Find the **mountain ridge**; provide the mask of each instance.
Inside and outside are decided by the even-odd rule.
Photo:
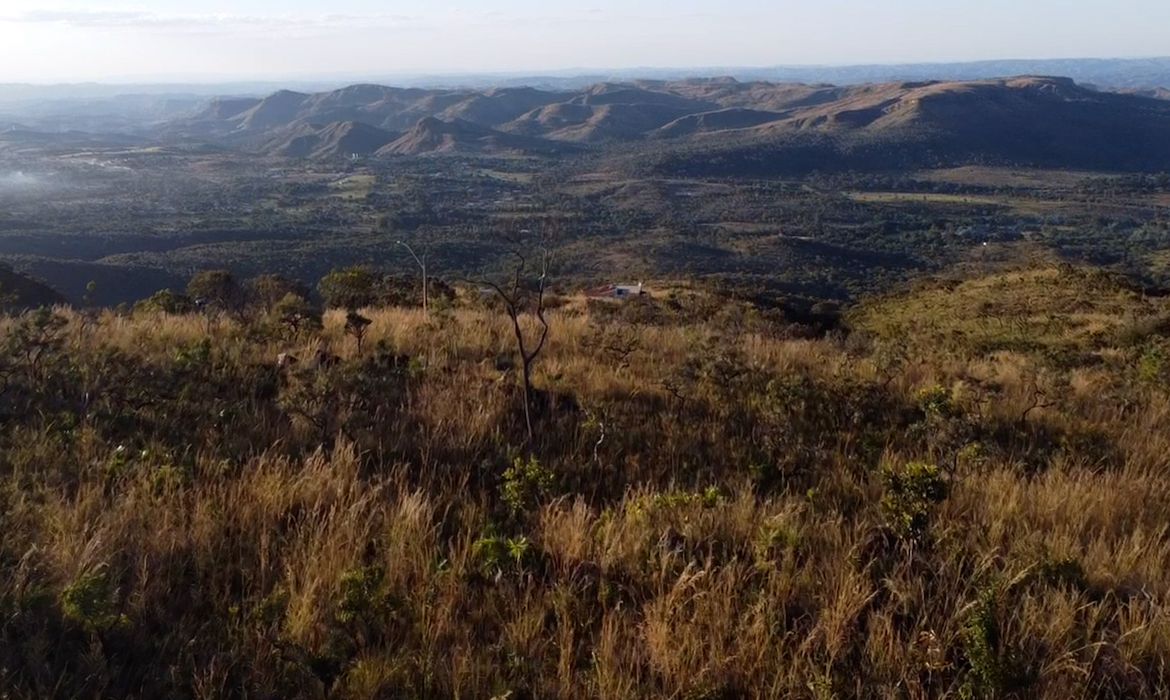
[[[165,124],[162,129],[278,156],[332,158],[358,153],[377,157],[448,153],[556,154],[570,147],[606,148],[610,144],[654,141],[702,150],[741,142],[780,149],[798,133],[816,140],[843,139],[864,150],[903,141],[916,154],[918,145],[930,141],[921,151],[944,154],[946,161],[960,163],[986,155],[998,160],[1113,169],[1170,169],[1170,103],[1163,92],[1105,92],[1056,76],[1018,76],[974,81],[905,81],[846,86],[741,81],[731,78],[602,82],[575,92],[506,87],[487,90],[410,88],[362,84],[317,94],[280,90],[252,104],[242,99],[213,99],[195,116]],[[823,154],[831,168],[839,158],[831,148]],[[841,168],[862,163],[855,158]]]

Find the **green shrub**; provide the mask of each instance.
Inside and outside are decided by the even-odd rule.
[[[99,632],[127,624],[127,618],[118,612],[118,591],[108,575],[108,570],[103,566],[92,572],[80,576],[63,590],[60,597],[61,608],[65,617],[76,622],[91,631]]]
[[[901,538],[916,541],[924,539],[934,507],[947,498],[948,484],[940,469],[935,465],[919,462],[910,462],[898,468],[888,466],[883,470],[884,490],[881,506],[887,523]]]
[[[945,417],[953,414],[955,408],[953,402],[952,392],[943,386],[933,385],[917,391],[916,402],[921,411],[928,416],[938,416]]]
[[[1145,350],[1139,359],[1138,366],[1138,376],[1141,381],[1147,383],[1156,383],[1164,376],[1166,365],[1165,353],[1160,346],[1152,345]]]
[[[474,542],[472,548],[472,557],[482,573],[489,576],[502,574],[511,571],[521,571],[533,558],[533,550],[530,540],[525,536],[510,538],[498,535],[488,534]]]
[[[378,300],[380,279],[371,267],[355,266],[333,270],[319,281],[318,287],[327,307],[352,310],[373,305]]]
[[[340,583],[340,599],[337,609],[336,619],[343,624],[362,623],[367,625],[376,623],[390,611],[389,599],[384,586],[385,573],[381,566],[367,566],[347,571],[342,575]]]
[[[169,289],[162,289],[146,299],[134,303],[134,311],[138,312],[180,314],[189,313],[195,309],[191,298],[183,294],[176,293]]]
[[[271,308],[271,315],[274,320],[287,330],[290,336],[294,337],[302,332],[319,330],[322,326],[322,320],[320,310],[304,297],[292,293],[288,293],[273,304]]]
[[[530,456],[526,461],[518,456],[502,475],[501,498],[513,515],[518,515],[534,507],[550,493],[555,481],[554,473],[541,466],[536,456]]]
[[[266,627],[277,627],[282,624],[286,616],[289,602],[289,593],[284,587],[277,587],[254,607],[250,614],[250,618],[253,623]]]
[[[977,599],[971,607],[961,630],[962,647],[969,667],[960,690],[961,697],[971,700],[994,699],[1026,689],[1034,680],[1015,653],[1002,637],[998,616],[998,601],[1001,591],[999,585],[991,585],[980,591]]]

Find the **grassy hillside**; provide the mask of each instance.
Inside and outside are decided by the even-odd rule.
[[[1153,698],[1170,694],[1169,572],[1170,300],[1145,298],[1111,276],[1069,267],[1013,271],[966,281],[934,283],[863,305],[846,317],[852,330],[824,337],[765,310],[683,289],[619,307],[570,299],[549,313],[550,343],[535,363],[535,439],[527,440],[512,329],[501,312],[474,300],[434,309],[372,309],[360,352],[341,311],[327,313],[323,330],[292,330],[257,311],[245,320],[140,311],[91,319],[63,309],[0,320],[0,668],[7,697],[512,698],[948,697]],[[301,361],[279,369],[276,356],[287,350]],[[322,347],[338,358],[313,362]]]

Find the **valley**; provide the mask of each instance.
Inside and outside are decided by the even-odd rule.
[[[728,78],[542,82],[538,85],[249,89],[222,95],[119,95],[3,110],[0,131],[0,533],[0,698],[111,697],[372,699],[411,698],[900,698],[1164,698],[1170,696],[1169,534],[1170,336],[1170,104],[1164,92],[1125,82],[1113,91],[1052,76],[786,84]]]
[[[165,287],[179,288],[198,269],[227,267],[243,277],[278,270],[311,284],[334,267],[363,263],[402,273],[413,264],[394,243],[403,238],[429,253],[437,275],[456,278],[502,265],[522,232],[554,251],[556,278],[568,286],[615,279],[692,278],[845,302],[961,261],[1041,254],[1107,265],[1156,285],[1165,283],[1162,251],[1167,243],[1170,155],[1170,102],[1149,97],[1094,91],[1060,78],[1018,78],[957,83],[935,82],[850,86],[743,83],[730,79],[606,83],[564,92],[533,89],[433,90],[362,85],[316,94],[281,91],[259,98],[212,98],[180,117],[140,121],[134,129],[102,133],[16,129],[0,131],[0,230],[0,259],[76,300],[111,305],[133,302]]]

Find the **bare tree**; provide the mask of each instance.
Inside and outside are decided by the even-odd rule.
[[[429,296],[427,268],[426,259],[427,255],[425,251],[421,257],[417,255],[411,246],[402,240],[398,240],[397,244],[401,246],[407,250],[421,270],[422,280],[422,306],[424,315],[428,315],[428,300]]]
[[[546,250],[542,250],[539,276],[536,281],[535,298],[530,297],[533,291],[524,284],[528,262],[518,250],[513,252],[518,260],[511,281],[505,284],[500,284],[490,280],[483,280],[483,284],[491,288],[501,301],[512,324],[522,367],[525,419],[529,443],[534,440],[534,431],[532,417],[532,384],[531,377],[533,365],[544,347],[549,333],[549,325],[544,313],[545,295],[548,273],[549,256]],[[539,331],[535,338],[526,336],[521,319],[528,312],[533,313],[539,324]]]

